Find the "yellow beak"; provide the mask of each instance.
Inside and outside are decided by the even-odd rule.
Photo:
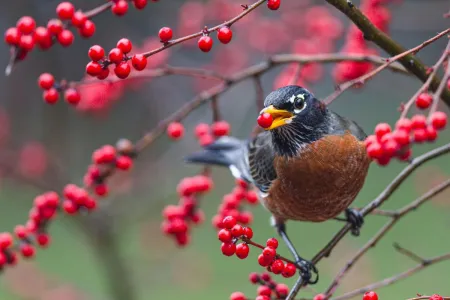
[[[271,115],[273,119],[271,126],[267,128],[264,129],[266,130],[270,130],[290,123],[294,115],[290,112],[286,110],[283,110],[277,109],[272,105],[270,105],[262,110],[259,114],[267,113]]]

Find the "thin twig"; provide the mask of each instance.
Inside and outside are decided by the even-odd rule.
[[[360,85],[364,84],[369,80],[386,68],[391,64],[396,61],[401,59],[410,54],[414,54],[416,53],[428,45],[436,41],[440,38],[447,35],[450,31],[450,27],[435,36],[423,42],[419,45],[394,56],[386,60],[386,62],[382,65],[370,72],[352,80],[346,82],[338,86],[334,92],[329,96],[323,100],[325,104],[329,105],[333,101],[338,97],[345,91],[350,88],[356,85]],[[434,73],[433,76],[430,78],[434,78]]]
[[[450,260],[450,253],[442,255],[428,259],[426,265],[425,263],[421,263],[410,269],[394,276],[385,279],[380,281],[366,286],[344,294],[337,297],[331,299],[333,300],[341,300],[350,299],[358,295],[363,294],[368,291],[375,290],[379,288],[387,286],[406,278],[424,269],[429,266],[446,260]]]
[[[447,58],[447,65],[445,73],[443,78],[439,86],[433,96],[433,101],[429,111],[429,118],[431,118],[432,114],[436,111],[439,103],[439,100],[441,97],[442,92],[446,89],[448,80],[449,80],[450,76],[450,61],[449,57],[450,53],[450,46],[446,49],[446,52],[444,56]],[[450,45],[450,41],[449,44]]]
[[[408,249],[405,248],[401,246],[397,243],[394,243],[393,246],[395,249],[395,250],[404,255],[408,257],[416,262],[424,264],[427,264],[427,260]]]
[[[368,252],[369,249],[372,249],[399,220],[408,213],[417,209],[420,205],[429,200],[449,187],[450,187],[450,179],[449,179],[434,187],[424,194],[409,204],[400,209],[397,210],[391,214],[392,219],[383,226],[364,246],[360,248],[356,254],[351,258],[335,277],[334,279],[326,291],[325,294],[329,297],[334,293],[343,278],[361,257]]]

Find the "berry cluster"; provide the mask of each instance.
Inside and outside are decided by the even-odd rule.
[[[179,246],[184,246],[188,244],[189,240],[189,224],[201,224],[205,219],[203,211],[199,209],[198,202],[201,195],[207,192],[210,192],[213,187],[213,182],[208,176],[202,175],[198,175],[196,176],[182,179],[177,186],[177,191],[180,197],[179,206],[171,205],[167,206],[163,211],[164,220],[161,226],[162,231],[166,234],[174,237]]]
[[[368,0],[361,1],[360,9],[364,14],[374,25],[376,27],[384,32],[388,32],[391,16],[390,12],[386,5],[390,1]],[[334,77],[337,82],[343,82],[357,78],[369,72],[372,68],[372,64],[368,62],[352,62],[347,61],[336,64],[334,71]],[[347,53],[364,54],[371,55],[376,54],[376,50],[370,47],[370,44],[365,39],[362,32],[355,25],[351,25],[347,35],[345,43],[341,51]]]
[[[210,125],[205,123],[200,123],[195,127],[194,132],[195,137],[197,138],[201,146],[206,146],[212,143],[215,139],[220,137],[229,135],[231,127],[229,123],[225,121],[217,121]],[[185,130],[183,125],[178,122],[171,122],[167,128],[167,134],[171,139],[176,140],[181,139],[184,135]]]
[[[375,134],[368,136],[365,142],[367,152],[370,158],[376,160],[379,165],[386,166],[394,156],[403,161],[409,161],[412,155],[411,144],[414,143],[434,142],[438,135],[437,131],[445,128],[447,124],[447,115],[443,112],[438,111],[430,114],[429,123],[424,115],[415,115],[410,119],[406,118],[402,118],[397,121],[394,131],[388,123],[379,123],[375,128]]]
[[[53,75],[48,73],[42,73],[38,79],[38,85],[43,91],[43,98],[45,102],[49,104],[53,104],[57,103],[60,97],[60,93],[64,93],[64,98],[66,102],[72,105],[76,106],[80,102],[81,98],[80,94],[77,89],[69,86],[67,82],[63,81],[59,83],[56,83]]]
[[[437,294],[433,294],[435,295],[430,296],[428,300],[444,300],[444,299],[441,295]],[[369,299],[367,300],[371,300],[373,299]],[[377,300],[376,298],[375,300]]]
[[[121,79],[125,79],[130,75],[131,69],[129,61],[131,61],[131,65],[138,71],[141,71],[145,69],[147,65],[147,57],[141,54],[136,54],[131,57],[127,55],[132,51],[132,44],[130,40],[124,38],[119,40],[115,48],[111,49],[106,59],[105,55],[105,51],[101,46],[97,45],[92,46],[88,51],[88,55],[92,60],[86,65],[86,72],[88,75],[96,77],[101,80],[107,79],[110,73],[109,65],[114,64],[115,66],[113,70],[116,76]]]
[[[218,239],[222,242],[221,249],[222,253],[226,256],[231,256],[236,255],[238,258],[243,259],[247,258],[250,250],[249,245],[251,245],[259,248],[263,251],[258,257],[258,262],[261,266],[266,267],[268,271],[277,274],[281,274],[283,277],[288,278],[294,276],[298,268],[291,262],[277,254],[278,240],[274,238],[268,239],[265,247],[252,241],[253,233],[252,229],[249,227],[244,227],[237,223],[237,219],[232,216],[227,216],[222,220],[221,225],[222,229],[218,231]],[[237,244],[238,240],[242,240],[242,243]]]
[[[141,10],[145,8],[148,2],[148,0],[108,0],[112,2],[111,10],[113,14],[117,15],[118,16],[122,16],[126,14],[128,12],[129,6],[128,2],[132,3],[136,9]],[[150,0],[153,2],[157,2],[159,0]]]
[[[212,219],[213,226],[217,229],[221,229],[224,228],[223,219],[227,216],[231,216],[236,219],[239,223],[243,225],[247,225],[251,224],[253,220],[253,214],[249,211],[241,210],[244,203],[243,201],[251,205],[258,205],[258,196],[256,192],[252,190],[249,184],[243,180],[239,179],[236,181],[236,185],[231,192],[223,196],[222,201],[218,208],[218,212]]]
[[[116,147],[109,145],[105,145],[94,151],[92,155],[92,162],[94,163],[89,166],[87,172],[84,177],[84,184],[88,187],[93,188],[96,195],[101,196],[106,196],[108,193],[108,188],[105,182],[105,178],[111,174],[114,170],[114,169],[126,171],[132,168],[133,163],[133,159],[137,154],[131,141],[124,139],[122,139],[117,142]]]
[[[287,285],[280,283],[275,282],[268,273],[256,274],[258,273],[251,273],[249,276],[249,280],[253,285],[258,285],[257,292],[257,296],[255,300],[285,299],[289,293],[289,289]],[[249,300],[243,293],[239,292],[235,292],[230,295],[230,300]]]

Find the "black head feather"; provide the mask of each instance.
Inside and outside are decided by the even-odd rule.
[[[290,123],[271,130],[275,151],[282,155],[293,156],[297,154],[298,150],[304,146],[317,140],[326,135],[329,128],[328,122],[329,118],[329,112],[326,106],[316,98],[313,94],[303,87],[297,86],[286,86],[271,92],[266,98],[264,103],[265,107],[272,105],[276,108],[286,110],[290,112],[294,115]]]

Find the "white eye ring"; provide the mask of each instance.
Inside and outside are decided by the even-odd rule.
[[[302,99],[304,104],[302,108],[300,109],[294,109],[294,113],[298,114],[299,113],[304,110],[307,106],[307,102]]]

